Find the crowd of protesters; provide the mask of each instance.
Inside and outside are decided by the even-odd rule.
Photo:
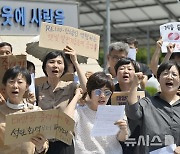
[[[20,154],[31,154],[35,153],[48,154],[136,154],[148,154],[153,151],[171,145],[176,144],[174,151],[175,154],[180,154],[180,101],[179,97],[180,77],[180,62],[178,53],[173,53],[174,49],[174,43],[167,46],[167,53],[162,63],[158,67],[162,41],[161,39],[157,41],[157,45],[149,67],[145,64],[136,61],[128,57],[128,53],[130,49],[135,49],[135,52],[138,52],[138,41],[134,38],[129,37],[120,42],[116,42],[109,45],[109,51],[107,55],[108,66],[104,72],[100,72],[90,73],[87,78],[86,73],[82,71],[77,59],[77,55],[75,50],[69,46],[66,46],[63,51],[58,50],[49,52],[44,58],[42,62],[42,69],[47,79],[45,82],[35,87],[35,94],[29,93],[25,100],[24,95],[32,81],[31,74],[35,74],[35,65],[31,62],[27,60],[27,69],[16,66],[8,69],[3,76],[1,81],[5,89],[5,96],[0,93],[0,154],[9,154],[13,153]],[[9,145],[4,145],[4,139],[6,128],[6,116],[12,114],[41,111],[41,110],[58,109],[66,114],[75,121],[74,132],[70,132],[74,135],[71,146],[55,138],[47,138],[41,134],[36,135],[31,138],[29,142],[26,142]],[[125,106],[125,117],[114,122],[119,127],[119,131],[116,135],[106,136],[91,136],[91,132],[95,123],[98,105],[109,105],[113,104],[111,98],[114,92],[129,92]],[[147,80],[153,76],[156,77],[160,85],[160,89],[155,95],[151,96],[145,90]],[[6,56],[13,55],[12,44],[5,42],[0,42],[0,56]],[[68,81],[63,81],[62,77],[69,72],[72,73],[77,72],[76,80]],[[146,96],[138,100],[137,95],[137,91],[144,91]],[[133,144],[129,141],[133,138]]]

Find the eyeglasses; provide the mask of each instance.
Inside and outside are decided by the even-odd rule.
[[[120,57],[116,55],[109,55],[112,57],[113,61],[117,61],[122,58],[123,58],[125,57]]]
[[[105,97],[107,97],[111,96],[112,92],[110,90],[106,90],[102,91],[101,89],[95,89],[94,91],[96,96],[99,96],[103,93]]]

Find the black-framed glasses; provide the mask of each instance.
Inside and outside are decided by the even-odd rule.
[[[109,90],[104,90],[104,91],[100,89],[95,89],[94,91],[96,96],[99,96],[103,93],[105,97],[107,97],[111,96],[112,92]]]

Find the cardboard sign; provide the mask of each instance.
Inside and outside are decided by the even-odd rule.
[[[43,24],[42,22],[40,34],[39,45],[40,47],[49,48],[53,49],[62,50],[68,45],[74,49],[77,53],[79,55],[96,59],[98,59],[99,53],[99,46],[100,36],[97,35],[92,33],[75,28],[67,26],[63,26],[44,22]]]
[[[173,52],[180,52],[180,22],[169,22],[171,23],[167,23],[160,26],[160,33],[162,37],[163,42],[162,47],[162,52],[165,53],[167,52],[167,46],[169,43],[173,43],[174,44],[175,42],[175,48]]]
[[[31,137],[35,136],[38,134],[43,134],[47,139],[51,139],[53,138],[61,140],[61,141],[70,145],[72,144],[72,139],[73,137],[71,132],[73,132],[75,123],[73,119],[72,119],[63,112],[58,109],[52,109],[50,110],[43,111],[25,112],[27,113],[11,114],[6,116],[6,120],[5,139],[4,144],[7,145],[16,143],[20,143],[30,141]]]
[[[112,96],[111,97],[111,105],[125,105],[127,102],[127,100],[129,92],[127,91],[123,92],[125,91],[121,92],[113,92]],[[143,91],[137,91],[137,94],[138,100],[144,97],[145,97],[145,92]]]
[[[0,77],[0,94],[1,92],[4,97],[5,95],[5,93],[4,88],[2,83],[2,79],[6,70],[14,66],[20,65],[18,66],[25,67],[25,69],[27,64],[26,55],[11,55],[9,56],[0,56],[0,72],[1,70]]]
[[[72,73],[68,73],[64,74],[61,78],[62,81],[67,81],[65,82],[70,81],[74,81],[74,74]],[[35,78],[35,85],[37,85],[37,86],[42,84],[46,82],[47,81],[47,77],[45,76],[43,77]]]

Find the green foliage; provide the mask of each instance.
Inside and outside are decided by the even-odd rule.
[[[152,96],[158,92],[158,90],[154,87],[146,87],[145,90]]]
[[[138,51],[136,56],[136,60],[138,61],[146,64],[147,62],[147,48],[145,47],[140,47],[142,48],[138,48]],[[155,47],[150,47],[150,61],[154,53],[155,49]],[[161,54],[160,58],[159,63],[161,62],[164,56],[164,55]]]
[[[145,48],[139,48],[136,56],[136,60],[138,61],[146,64],[147,62],[147,49]]]
[[[98,62],[101,67],[103,67],[104,61],[104,53],[103,49],[100,49],[99,53],[99,57]]]

